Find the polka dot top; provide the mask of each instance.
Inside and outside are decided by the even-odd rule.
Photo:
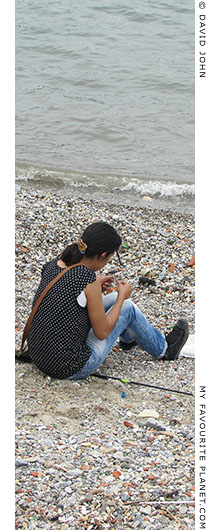
[[[83,265],[78,265],[67,272],[54,284],[43,299],[34,316],[27,339],[30,357],[36,366],[45,374],[52,377],[62,379],[68,378],[81,370],[88,360],[91,354],[90,350],[86,343],[87,336],[91,327],[87,307],[79,303],[78,298],[86,286],[96,280],[96,272]],[[63,270],[57,264],[57,259],[55,259],[44,265],[40,284],[34,298],[33,307],[44,288]]]

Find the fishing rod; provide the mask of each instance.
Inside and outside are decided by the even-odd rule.
[[[158,389],[171,392],[187,395],[194,397],[195,397],[195,394],[174,389],[157,386],[134,381],[126,379],[124,379],[112,376],[104,375],[96,373],[92,374],[92,377],[97,377],[102,379],[109,380],[107,379],[115,380],[128,384],[132,384],[134,385],[141,386]]]

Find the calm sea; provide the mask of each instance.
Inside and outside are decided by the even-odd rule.
[[[148,0],[49,0],[16,0],[16,183],[94,197],[131,204],[174,209],[193,213],[194,205],[194,3],[190,0],[180,2]]]

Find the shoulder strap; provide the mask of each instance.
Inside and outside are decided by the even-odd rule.
[[[30,327],[35,314],[40,304],[47,293],[56,282],[69,270],[74,267],[78,265],[78,263],[75,264],[66,268],[57,275],[45,288],[36,302],[26,323],[24,330],[22,339],[21,350],[23,350],[24,345],[26,338],[27,338]]]

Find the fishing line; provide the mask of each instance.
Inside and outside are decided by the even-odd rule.
[[[134,385],[147,387],[176,393],[187,395],[194,397],[195,397],[195,394],[188,392],[178,390],[174,389],[157,386],[129,380],[120,378],[117,377],[104,375],[95,373],[96,374],[91,374],[92,377],[97,377],[102,379],[109,380],[107,379],[115,380],[128,384],[132,384]]]

